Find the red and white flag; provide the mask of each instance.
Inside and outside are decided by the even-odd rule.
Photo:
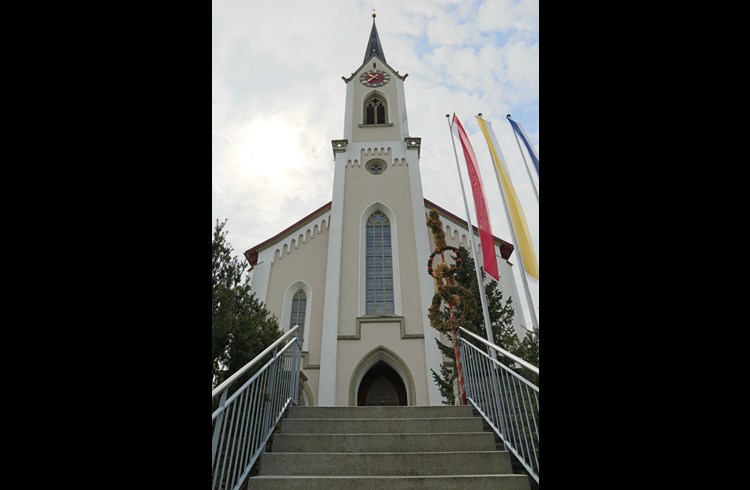
[[[484,271],[494,279],[499,281],[499,275],[494,245],[494,241],[484,192],[476,157],[468,137],[460,122],[454,113],[452,127],[456,129],[463,151],[468,170],[476,212],[484,265]]]

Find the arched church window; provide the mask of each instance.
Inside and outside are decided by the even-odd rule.
[[[386,104],[382,97],[375,95],[366,100],[365,106],[365,125],[386,124]]]
[[[304,327],[306,308],[306,293],[301,289],[295,293],[293,297],[289,329],[293,328],[295,325],[299,325],[298,334],[301,342],[303,339]]]
[[[366,314],[394,314],[392,253],[391,242],[391,229],[389,220],[382,212],[376,211],[369,217],[366,227]]]

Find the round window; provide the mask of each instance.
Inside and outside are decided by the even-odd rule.
[[[366,165],[366,169],[372,174],[376,175],[380,174],[384,172],[386,168],[386,163],[382,160],[377,159],[369,161]]]

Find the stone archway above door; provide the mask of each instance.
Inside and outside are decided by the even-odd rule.
[[[400,376],[393,368],[383,361],[378,361],[375,365],[370,368],[359,383],[357,394],[357,406],[407,406],[406,388]]]
[[[407,405],[416,405],[416,390],[413,377],[406,363],[393,351],[381,345],[375,348],[365,355],[362,358],[353,370],[350,380],[348,406],[357,406],[357,395],[360,384],[368,372],[381,361],[394,371],[400,378],[404,385]]]

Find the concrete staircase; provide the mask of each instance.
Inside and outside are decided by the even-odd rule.
[[[427,406],[423,407],[292,407],[271,439],[271,448],[260,458],[258,475],[249,479],[248,489],[365,490],[390,490],[413,489],[436,490],[477,489],[530,490],[528,475],[512,473],[510,456],[507,451],[497,451],[493,433],[484,431],[481,417],[473,416],[471,406]]]

